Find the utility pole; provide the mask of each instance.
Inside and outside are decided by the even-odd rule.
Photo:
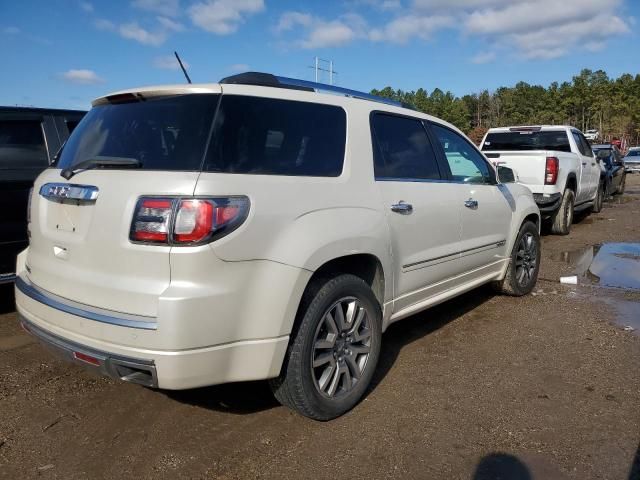
[[[315,71],[315,81],[317,84],[320,80],[320,76],[321,72],[327,72],[329,75],[329,84],[333,86],[334,79],[334,75],[339,74],[333,68],[333,60],[328,60],[322,59],[316,56],[314,59],[314,66],[310,66],[309,68],[313,68]]]

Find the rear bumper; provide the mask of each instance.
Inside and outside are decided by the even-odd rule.
[[[154,343],[153,338],[159,335],[172,337],[171,331],[151,330],[102,322],[89,318],[81,312],[71,312],[64,306],[58,305],[55,298],[46,298],[47,293],[39,289],[37,296],[27,287],[28,282],[19,277],[15,289],[17,311],[23,326],[43,343],[67,360],[81,365],[99,374],[152,387],[175,390],[192,388],[231,382],[266,379],[278,376],[288,344],[289,335],[270,338],[242,340],[202,347],[164,349],[148,348]],[[127,343],[105,340],[127,336],[131,340]],[[82,359],[83,355],[96,360],[94,365]]]
[[[534,193],[533,196],[536,203],[542,215],[550,215],[554,213],[559,209],[562,201],[562,193],[543,194],[539,193]]]
[[[630,164],[632,165],[626,164],[625,167],[625,172],[634,173],[640,173],[640,164]]]

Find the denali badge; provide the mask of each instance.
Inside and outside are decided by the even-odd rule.
[[[86,201],[94,201],[97,199],[99,190],[98,187],[87,185],[83,185],[59,183],[47,183],[42,186],[39,191],[40,195],[50,200],[57,201],[71,200]]]

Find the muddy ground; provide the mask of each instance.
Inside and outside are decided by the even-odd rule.
[[[640,317],[640,290],[604,288],[590,276],[580,275],[578,286],[562,286],[558,277],[575,272],[576,252],[604,242],[640,242],[640,175],[629,176],[625,197],[608,203],[600,214],[579,218],[569,237],[544,236],[541,277],[535,294],[521,299],[495,296],[483,288],[392,326],[384,336],[381,362],[373,387],[362,403],[346,416],[325,424],[305,419],[276,404],[264,382],[230,385],[180,392],[155,391],[93,376],[57,360],[19,329],[10,289],[3,287],[0,321],[0,478],[90,479],[105,478],[239,478],[324,478],[617,479],[640,478],[640,336],[629,330]]]

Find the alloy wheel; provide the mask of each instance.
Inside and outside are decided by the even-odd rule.
[[[313,342],[311,369],[315,386],[319,393],[326,397],[332,398],[348,394],[355,386],[363,375],[370,354],[372,334],[371,329],[371,320],[367,311],[358,299],[354,297],[347,297],[337,301],[325,313],[317,326]]]
[[[516,253],[516,280],[521,287],[525,287],[531,282],[534,277],[535,271],[537,267],[538,248],[533,233],[525,233],[520,239]]]

